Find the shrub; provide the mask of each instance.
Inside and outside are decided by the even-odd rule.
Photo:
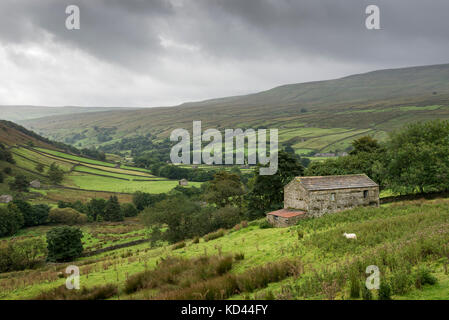
[[[80,290],[68,290],[65,285],[60,286],[54,289],[44,292],[40,293],[34,300],[102,300],[110,298],[116,295],[118,292],[117,286],[112,284],[109,284],[101,286],[96,286],[89,288],[84,287]]]
[[[433,276],[428,268],[424,267],[420,267],[416,272],[415,279],[415,284],[416,288],[420,289],[424,285],[426,284],[433,285],[437,283],[437,278]]]
[[[237,261],[243,260],[244,258],[244,253],[237,253],[234,255],[234,259]]]
[[[13,190],[21,192],[28,192],[29,185],[30,181],[29,182],[28,178],[23,175],[17,175],[13,181],[9,183],[10,189]]]
[[[222,207],[217,210],[212,214],[211,225],[212,230],[216,230],[222,228],[227,229],[231,228],[240,222],[240,217],[241,217],[239,209],[234,207]]]
[[[222,275],[226,273],[230,270],[232,269],[233,261],[233,260],[232,256],[227,256],[220,260],[218,264],[217,263],[216,271],[218,275]]]
[[[391,300],[391,286],[385,281],[381,281],[378,294],[378,299],[381,300]]]
[[[123,214],[124,217],[133,217],[137,216],[138,212],[137,208],[132,204],[130,203],[125,203],[127,204],[123,204],[121,207]]]
[[[23,226],[24,222],[23,216],[16,206],[14,204],[10,203],[7,208],[0,207],[0,236],[8,236],[13,235]]]
[[[225,230],[221,229],[220,230],[207,234],[203,237],[206,242],[222,237],[225,235]]]
[[[3,170],[3,171],[6,175],[10,175],[12,172],[12,171],[11,167],[5,167]]]
[[[262,229],[272,228],[273,227],[266,219],[264,220],[259,223],[259,227]]]
[[[200,239],[197,235],[192,241],[192,243],[196,244],[199,243]]]
[[[50,223],[61,224],[73,225],[76,224],[83,224],[87,222],[87,216],[78,212],[74,209],[70,208],[54,208],[52,209],[51,209],[48,216]]]
[[[182,242],[177,243],[172,246],[172,250],[176,250],[182,248],[183,248],[187,245],[186,244],[183,240]]]
[[[372,300],[372,294],[370,290],[364,285],[362,287],[362,296],[363,300]]]
[[[398,294],[400,295],[404,294],[409,291],[413,283],[413,282],[407,270],[399,270],[395,272],[394,272],[391,277],[392,291],[394,294]]]
[[[29,268],[33,268],[42,262],[44,257],[46,253],[46,248],[45,241],[41,239],[37,238],[38,239],[29,239],[19,242],[15,241],[11,241],[5,246],[0,248],[0,272],[5,272],[23,270]]]
[[[28,202],[21,200],[14,200],[13,202],[17,207],[22,214],[24,219],[24,226],[27,227],[39,225],[44,224],[48,222],[48,217],[50,209],[49,205],[41,204],[31,206]]]
[[[82,237],[82,232],[79,228],[71,227],[63,226],[65,227],[56,227],[47,232],[47,245],[48,253],[47,260],[53,262],[70,261],[80,256],[83,251],[83,247],[81,239]]]

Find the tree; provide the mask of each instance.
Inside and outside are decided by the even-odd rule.
[[[255,175],[250,183],[251,187],[251,191],[248,195],[248,212],[251,218],[263,215],[268,210],[277,209],[282,207],[283,200],[284,186],[288,183],[295,177],[303,174],[304,169],[298,159],[290,154],[283,151],[280,151],[278,155],[278,172],[274,175],[259,175],[260,166],[256,168]]]
[[[44,165],[42,163],[38,163],[35,168],[37,172],[38,171],[40,173],[42,173],[44,170]]]
[[[381,148],[377,140],[369,136],[364,136],[360,138],[353,141],[352,145],[354,149],[349,153],[355,155],[361,152],[364,152],[373,153],[377,151]]]
[[[109,200],[107,202],[105,207],[105,211],[104,220],[109,221],[123,221],[124,219],[123,213],[121,209],[120,205],[116,196],[111,196]]]
[[[208,202],[214,203],[217,207],[224,207],[232,205],[240,205],[244,192],[240,178],[238,175],[224,171],[221,171],[214,175],[214,179],[209,182],[204,198]]]
[[[394,191],[402,193],[417,192],[442,191],[449,190],[449,142],[448,138],[449,134],[449,121],[441,121],[437,120],[424,123],[420,122],[406,126],[403,130],[393,133],[387,145],[388,151],[385,163],[387,185]]]
[[[20,175],[16,176],[14,181],[10,182],[9,187],[10,185],[11,190],[13,190],[21,192],[28,192],[29,184],[30,183],[27,177],[23,175]]]
[[[143,210],[147,207],[151,206],[160,201],[164,200],[167,196],[165,193],[159,194],[151,194],[138,191],[138,192],[134,193],[133,198],[133,203],[139,211]]]
[[[171,197],[165,200],[156,203],[154,207],[147,207],[141,214],[143,223],[154,230],[159,230],[164,226],[168,227],[166,231],[159,235],[162,239],[174,243],[201,233],[201,227],[205,219],[194,218],[200,216],[201,208],[198,203],[194,202],[183,196],[178,196],[176,197]]]
[[[63,226],[65,227],[56,227],[47,232],[46,239],[47,237],[47,247],[48,253],[47,260],[53,262],[60,262],[71,261],[81,255],[83,251],[83,247],[81,239],[83,235],[81,230],[79,228],[71,227]]]
[[[106,200],[104,199],[91,199],[89,203],[87,205],[87,214],[91,222],[92,221],[97,221],[100,219],[104,219],[106,204]]]
[[[48,176],[51,182],[55,184],[59,184],[62,182],[64,175],[64,171],[61,169],[59,167],[55,162],[53,162],[48,170]]]
[[[126,203],[121,206],[123,215],[125,217],[132,217],[137,216],[138,212],[138,211],[134,205],[130,203]]]
[[[8,208],[0,207],[0,237],[14,235],[19,229],[23,227],[24,221],[23,217],[21,213],[17,207],[13,203],[9,203],[7,207]]]
[[[87,222],[87,216],[84,214],[79,213],[79,212],[72,208],[54,208],[49,211],[48,219],[50,223],[61,224],[73,225],[76,224],[83,224]]]

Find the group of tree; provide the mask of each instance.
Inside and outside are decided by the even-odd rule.
[[[0,161],[5,161],[10,163],[13,164],[15,163],[15,160],[14,160],[11,152],[1,143],[0,144]]]
[[[80,201],[70,202],[58,201],[58,208],[70,208],[75,210],[86,215],[89,222],[93,222],[95,221],[99,222],[104,221],[123,221],[125,217],[130,217],[137,216],[139,211],[132,203],[128,203],[120,204],[116,196],[112,196],[107,200],[99,198],[94,198],[85,204]]]
[[[388,188],[395,192],[403,194],[412,193],[419,193],[449,190],[449,121],[434,120],[434,121],[412,123],[399,130],[392,132],[386,142],[382,144],[370,137],[363,137],[353,142],[353,149],[349,156],[331,159],[321,162],[314,162],[306,169],[306,175],[325,175],[342,174],[365,173],[375,181],[383,188]]]

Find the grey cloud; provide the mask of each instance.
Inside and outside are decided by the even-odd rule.
[[[1,0],[0,5],[0,48],[15,44],[43,46],[48,37],[60,46],[78,51],[141,77],[151,76],[167,85],[173,84],[188,87],[201,82],[202,87],[193,91],[204,91],[204,97],[220,92],[220,79],[206,79],[208,71],[230,64],[229,74],[222,74],[227,80],[242,78],[236,70],[241,69],[242,73],[258,70],[265,80],[257,82],[254,74],[254,83],[264,83],[268,86],[273,84],[274,78],[279,79],[267,65],[277,65],[286,75],[284,82],[292,81],[294,74],[301,71],[290,66],[325,61],[330,68],[327,72],[316,72],[330,76],[341,76],[341,66],[353,66],[347,69],[363,71],[388,67],[398,67],[412,65],[445,63],[449,54],[449,20],[447,16],[449,5],[447,0],[198,0],[42,0],[38,1],[16,0]],[[368,4],[380,5],[382,31],[369,31],[364,27],[365,9]],[[81,31],[69,31],[65,29],[65,7],[71,4],[79,5],[81,12]],[[299,76],[297,81],[316,80],[315,75],[309,72]],[[234,87],[244,91],[250,76],[244,76],[246,83],[236,83]],[[10,55],[12,63],[24,63],[20,56]],[[196,72],[189,67],[194,66],[203,70]],[[174,69],[174,65],[180,66],[179,71]],[[59,59],[56,52],[53,57]]]

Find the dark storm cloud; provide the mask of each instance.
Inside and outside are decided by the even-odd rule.
[[[202,0],[41,0],[37,1],[19,0],[1,0],[0,5],[0,49],[20,47],[22,51],[7,50],[5,55],[20,68],[20,60],[32,64],[32,59],[22,59],[27,55],[26,48],[43,47],[55,60],[62,59],[57,52],[51,53],[49,42],[99,61],[141,77],[148,77],[161,82],[161,86],[183,86],[179,99],[196,98],[201,91],[204,98],[230,93],[220,89],[232,84],[242,92],[266,87],[293,81],[317,80],[317,76],[332,77],[345,75],[342,69],[347,68],[347,73],[357,71],[361,72],[381,68],[449,62],[449,18],[449,0]],[[381,30],[371,32],[365,28],[365,8],[372,3],[381,8]],[[81,30],[71,32],[65,28],[65,7],[73,4],[79,6],[81,11]],[[102,95],[114,94],[110,92],[96,92],[95,99]],[[317,63],[306,70],[302,66]],[[152,93],[155,97],[161,94],[155,89]],[[99,67],[95,61],[91,61],[87,63]],[[208,76],[218,71],[212,80]],[[3,80],[0,75],[0,93]],[[166,88],[165,97],[171,90]]]
[[[160,44],[160,35],[167,35],[179,42],[199,45],[206,54],[220,58],[238,59],[277,56],[292,58],[299,53],[328,56],[333,59],[388,62],[405,61],[412,63],[422,63],[433,58],[441,61],[447,56],[449,43],[448,20],[449,4],[448,0],[373,0],[369,1],[357,0],[243,0],[137,1],[102,0],[64,1],[18,1],[6,0],[0,4],[2,14],[0,35],[3,40],[11,42],[39,40],[39,31],[45,30],[59,41],[76,47],[100,58],[125,65],[138,65],[141,60],[144,67],[149,62],[143,56],[152,57],[156,63],[159,54],[164,54]],[[80,5],[81,13],[82,32],[70,32],[64,28],[65,7],[70,4]],[[369,31],[364,28],[365,9],[368,4],[380,5],[382,31]]]

